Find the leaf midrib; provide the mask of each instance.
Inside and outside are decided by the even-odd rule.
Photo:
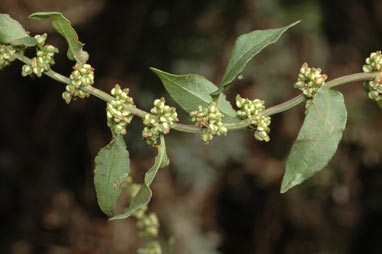
[[[231,76],[232,73],[234,69],[239,64],[237,63],[241,62],[242,58],[248,54],[254,47],[255,49],[255,46],[252,47],[248,50],[241,56],[238,58],[236,62],[234,62],[230,71],[224,76]],[[228,81],[222,82],[221,86],[224,86],[230,83],[231,83],[234,78],[232,80]],[[265,46],[259,49],[260,50],[266,47],[268,45],[265,45]],[[261,41],[261,43],[265,41],[267,39],[265,39]],[[256,45],[260,44],[260,42],[259,41]],[[247,60],[250,61],[250,60],[251,59]]]
[[[207,101],[198,95],[194,92],[185,88],[185,87],[180,85],[174,81],[168,78],[164,75],[161,75],[162,77],[171,83],[184,90],[185,91],[186,91],[194,95],[195,97],[200,98],[201,101],[203,101],[208,104],[208,103],[212,101],[212,99],[208,101]]]
[[[111,175],[111,173],[113,169],[114,165],[115,149],[116,143],[112,146],[111,161],[110,166],[108,171],[107,184],[106,189],[109,197],[109,190]]]

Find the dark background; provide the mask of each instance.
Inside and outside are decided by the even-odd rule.
[[[229,133],[228,138],[216,138],[207,148],[197,136],[172,131],[167,140],[171,164],[169,169],[160,172],[153,185],[154,196],[149,208],[158,213],[161,223],[161,239],[165,245],[171,234],[176,238],[176,254],[251,253],[315,253],[319,254],[350,253],[382,253],[381,229],[382,225],[382,159],[381,111],[376,104],[364,98],[360,82],[338,87],[344,94],[349,113],[347,128],[336,155],[326,168],[307,182],[283,195],[279,191],[285,160],[304,118],[303,105],[272,118],[271,143],[262,143],[254,140],[252,134],[242,131]],[[275,105],[298,94],[293,87],[300,66],[306,61],[312,66],[321,67],[330,79],[360,71],[365,58],[373,51],[381,50],[382,34],[382,2],[378,0],[357,1],[273,0],[160,1],[148,0],[124,1],[89,0],[74,1],[24,0],[1,0],[0,12],[8,13],[23,24],[32,34],[49,32],[48,42],[61,48],[54,69],[69,76],[73,63],[65,58],[66,48],[65,41],[53,31],[49,23],[28,20],[28,15],[37,11],[60,11],[71,20],[90,55],[90,63],[95,69],[97,87],[108,92],[116,82],[129,89],[137,105],[146,110],[150,109],[153,99],[163,96],[171,103],[158,78],[147,68],[151,66],[176,74],[198,73],[219,84],[236,37],[255,29],[277,28],[298,20],[304,21],[287,32],[278,43],[267,48],[250,63],[243,73],[245,77],[227,94],[231,102],[239,91],[243,97],[266,99],[266,106]],[[133,253],[140,244],[133,220],[108,222],[97,206],[93,182],[93,160],[99,149],[109,142],[110,134],[106,126],[105,103],[94,97],[67,104],[60,98],[65,86],[46,77],[39,79],[21,78],[21,62],[16,62],[0,73],[1,86],[0,101],[0,253],[26,254],[31,253],[63,254],[70,253]],[[140,138],[141,122],[137,118],[129,128],[126,140],[131,156],[134,179],[140,182],[145,171],[151,167],[155,153]]]

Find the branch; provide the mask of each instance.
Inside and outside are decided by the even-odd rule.
[[[358,73],[340,77],[326,83],[326,87],[330,88],[344,84],[354,82],[372,80],[382,75],[382,74],[377,72],[371,73]],[[301,94],[292,99],[266,109],[259,114],[262,116],[269,116],[286,111],[298,105],[306,100],[305,96]],[[90,86],[81,88],[83,91],[91,94],[106,102],[113,101],[114,97],[103,91],[94,87]],[[245,128],[251,125],[252,120],[254,120],[256,116],[234,123],[227,123],[223,125],[229,130],[237,130]],[[173,129],[184,132],[191,133],[202,133],[202,128],[192,125],[177,123]],[[53,79],[61,83],[70,84],[70,79],[52,70],[43,73]],[[131,106],[125,106],[126,110],[130,111],[134,115],[143,118],[145,114],[149,113],[145,111]],[[31,59],[17,52],[17,58],[26,64],[30,63]]]

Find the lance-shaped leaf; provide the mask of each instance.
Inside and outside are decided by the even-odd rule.
[[[129,217],[141,208],[147,204],[148,204],[152,196],[152,192],[149,186],[150,186],[154,179],[159,169],[161,169],[169,165],[169,160],[166,152],[165,141],[163,135],[160,136],[161,143],[158,148],[158,153],[155,159],[154,165],[152,167],[145,175],[144,182],[138,192],[135,196],[130,202],[129,207],[121,214],[109,219],[112,220],[124,219]]]
[[[231,57],[229,61],[222,79],[220,86],[218,90],[213,92],[212,95],[216,96],[220,93],[228,89],[232,86],[232,82],[241,74],[245,67],[248,62],[264,48],[269,45],[276,42],[286,30],[300,22],[301,21],[297,21],[289,25],[276,29],[260,30],[256,30],[246,34],[241,35],[235,42]]]
[[[89,57],[88,53],[82,50],[84,44],[80,42],[77,34],[73,27],[71,26],[71,22],[66,18],[59,12],[37,12],[30,15],[30,18],[41,21],[50,18],[52,19],[52,24],[54,29],[65,38],[68,44],[68,48],[67,55],[70,60],[75,61],[82,64],[86,63]]]
[[[308,114],[305,119],[297,138],[292,147],[286,163],[286,168],[281,187],[281,193],[284,193],[293,187],[301,183],[315,174],[325,167],[336,151],[346,125],[347,113],[344,101],[343,96],[340,92],[322,88],[316,94]]]
[[[0,14],[0,43],[9,44],[13,45],[14,46],[21,46],[30,47],[35,46],[37,42],[35,38],[29,36],[29,35],[22,26],[19,22],[13,19],[7,14]]]
[[[129,152],[127,151],[125,142],[122,135],[117,135],[113,141],[103,148],[99,152],[95,159],[94,182],[96,190],[98,203],[100,208],[106,215],[110,217],[114,215],[114,209],[128,175],[130,168]]]
[[[166,90],[178,105],[184,110],[189,113],[197,109],[199,105],[206,107],[213,99],[209,94],[217,89],[217,88],[212,82],[200,75],[195,74],[181,75],[176,75],[165,72],[155,68],[150,68],[161,80]],[[231,105],[226,99],[225,95],[221,94],[218,99],[218,109],[226,116],[222,119],[227,122],[234,122],[239,120],[236,117],[236,112]]]

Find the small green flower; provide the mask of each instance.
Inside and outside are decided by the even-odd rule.
[[[70,78],[70,82],[71,83],[66,86],[66,91],[63,92],[62,97],[68,105],[72,100],[74,100],[77,98],[85,98],[90,96],[90,94],[83,91],[81,88],[93,85],[94,83],[94,68],[90,67],[92,66],[88,64],[81,64],[77,63],[73,68],[74,69],[69,78]]]
[[[237,94],[236,99],[236,105],[239,109],[237,112],[238,116],[243,119],[258,115],[261,111],[265,109],[264,102],[263,100],[256,99],[252,101],[246,98],[239,97],[241,96]]]
[[[367,92],[369,98],[377,102],[382,102],[382,78],[378,77],[374,80],[370,81],[365,81],[364,83],[364,87]],[[366,64],[362,67],[363,71],[367,73],[370,72],[378,72],[382,73],[382,51],[378,51],[371,53],[369,57],[366,60]]]
[[[256,126],[256,131],[255,129],[254,136],[256,140],[268,142],[270,141],[270,137],[268,135],[270,131],[270,129],[269,127],[271,123],[271,118],[268,116],[261,116],[263,117],[259,117],[252,121],[252,124]]]
[[[255,128],[254,137],[260,141],[265,141],[267,142],[271,139],[268,135],[270,131],[269,127],[271,122],[271,118],[267,116],[260,116],[261,111],[265,110],[265,101],[258,99],[250,100],[247,98],[243,98],[238,95],[236,97],[236,106],[240,109],[236,112],[241,119],[253,118],[252,123],[252,128]]]
[[[34,37],[37,41],[37,46],[42,47],[43,47],[47,38],[47,34],[45,33],[41,35],[35,35]]]
[[[115,99],[107,103],[106,111],[107,115],[107,124],[110,129],[114,135],[120,134],[125,135],[126,133],[126,128],[128,124],[132,121],[133,115],[130,111],[126,110],[126,105],[134,106],[135,108],[134,102],[132,98],[128,96],[129,90],[128,88],[122,89],[117,83],[111,91],[111,95],[113,95]],[[80,75],[86,75],[85,73]]]
[[[51,66],[55,64],[54,58],[54,54],[60,52],[57,48],[53,46],[48,44],[44,46],[47,35],[43,34],[44,35],[36,35],[35,37],[37,41],[37,43],[38,49],[36,53],[36,57],[32,58],[30,64],[27,64],[23,66],[22,71],[22,76],[35,75],[40,78],[44,72],[51,70]]]
[[[157,141],[161,134],[168,134],[171,128],[175,127],[175,123],[179,121],[177,114],[176,109],[165,104],[165,98],[162,97],[161,99],[156,99],[153,103],[154,107],[150,110],[151,114],[146,114],[143,119],[143,124],[146,126],[142,132],[142,136],[146,141],[149,145],[155,146],[157,143]]]
[[[194,122],[196,126],[203,128],[201,136],[202,141],[207,144],[212,140],[214,136],[218,135],[219,136],[223,135],[227,135],[227,128],[223,125],[222,120],[224,116],[220,111],[217,106],[216,102],[211,102],[206,109],[201,106],[198,106],[198,109],[190,113],[190,119]]]
[[[138,220],[137,225],[139,229],[140,233],[140,236],[146,238],[154,238],[158,236],[159,230],[159,222],[157,217],[155,213],[150,213],[150,214],[143,217]]]
[[[297,82],[294,85],[295,88],[297,88],[302,91],[302,92],[308,100],[313,98],[314,96],[321,87],[325,85],[325,80],[327,79],[327,75],[325,74],[321,74],[321,69],[319,68],[310,68],[307,63],[304,63],[301,68],[299,73]],[[311,102],[306,104],[306,109],[305,113],[307,114],[309,112],[309,108],[311,104]]]
[[[9,65],[16,59],[16,54],[17,52],[21,52],[24,50],[15,47],[11,45],[8,45],[0,44],[0,70]]]

